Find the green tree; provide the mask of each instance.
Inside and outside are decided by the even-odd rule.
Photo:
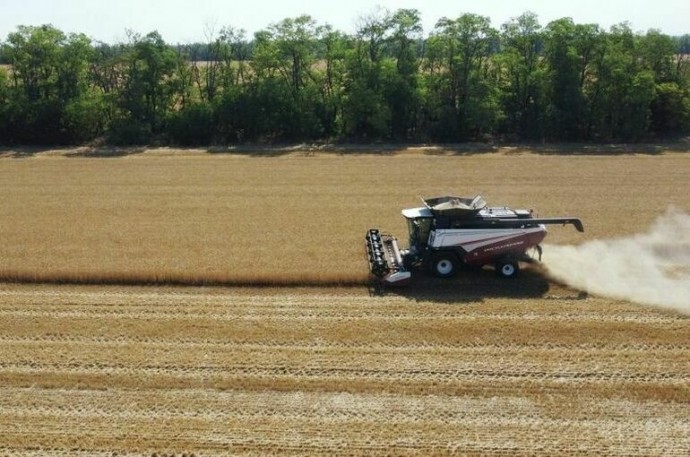
[[[473,14],[465,14],[454,20],[446,18],[440,19],[428,41],[429,53],[432,58],[439,61],[437,65],[440,71],[429,78],[429,90],[436,96],[429,109],[432,120],[431,132],[434,139],[445,141],[463,141],[475,138],[481,138],[483,134],[492,132],[501,117],[497,74],[490,60],[498,35],[496,30],[491,27],[489,18]]]
[[[638,41],[626,23],[612,27],[606,38],[603,58],[596,60],[593,78],[596,82],[594,89],[597,93],[596,102],[593,106],[593,118],[597,120],[596,130],[599,138],[629,141],[640,140],[648,134],[651,116],[651,105],[655,97],[655,84],[653,72],[642,67],[637,47]]]
[[[89,91],[87,71],[93,52],[90,41],[84,34],[73,34],[67,35],[50,25],[37,27],[20,26],[17,31],[10,34],[4,47],[4,53],[12,66],[12,75],[13,85],[11,101],[7,109],[12,135],[15,141],[30,143],[64,143],[87,140],[100,133],[101,125],[99,111],[92,112],[93,119],[77,118],[68,114],[74,110],[74,106],[87,104],[98,96]]]
[[[143,143],[149,141],[151,135],[161,133],[166,116],[173,109],[175,82],[174,75],[179,57],[173,49],[166,44],[158,32],[152,32],[143,37],[131,35],[131,42],[119,57],[120,64],[124,70],[120,72],[122,79],[117,96],[119,114],[111,126],[111,140],[123,143]]]
[[[9,120],[9,80],[7,72],[5,69],[0,67],[0,145],[9,141],[10,137],[10,132],[8,132]]]
[[[392,29],[391,16],[389,11],[381,9],[361,18],[354,40],[354,45],[346,55],[347,74],[345,82],[346,95],[343,109],[344,131],[345,135],[360,140],[388,139],[391,135],[391,115],[390,108],[385,92],[384,74],[395,72],[395,64],[390,61],[386,62],[384,51]]]
[[[504,128],[507,133],[529,139],[543,139],[543,114],[545,107],[544,81],[545,75],[540,53],[543,42],[542,28],[535,13],[528,12],[503,24],[501,37],[502,51],[494,60],[501,69],[502,106],[505,113]]]
[[[652,72],[657,83],[676,81],[678,76],[676,62],[676,45],[671,37],[653,29],[647,32],[646,35],[638,37],[638,46],[643,68]]]
[[[248,61],[251,53],[250,46],[246,39],[246,30],[225,25],[216,36],[212,28],[207,30],[208,43],[203,46],[203,51],[199,57],[203,61],[199,63],[198,59],[192,59],[191,66],[193,77],[200,99],[205,102],[211,102],[224,91],[246,82]]]
[[[651,112],[651,123],[650,127],[652,131],[659,136],[674,135],[690,132],[690,95],[686,86],[684,89],[678,82],[666,82],[655,85],[655,98],[652,103]]]
[[[255,73],[254,89],[260,100],[264,101],[267,111],[276,108],[269,118],[276,120],[272,124],[277,132],[277,137],[285,139],[310,139],[320,137],[323,133],[323,119],[318,115],[324,112],[324,100],[320,91],[322,82],[314,68],[317,53],[325,28],[319,25],[309,16],[304,15],[293,19],[288,18],[256,34],[252,67]]]
[[[9,80],[7,72],[5,69],[0,67],[0,106],[4,105],[8,101],[9,91]]]
[[[657,136],[676,135],[690,131],[690,120],[688,110],[690,106],[690,96],[689,89],[690,81],[684,72],[685,56],[679,53],[678,46],[674,39],[656,30],[649,30],[647,34],[638,38],[643,68],[653,73],[655,82],[655,97],[651,105],[651,111],[650,130]]]
[[[654,137],[686,134],[690,129],[690,65],[685,50],[688,36],[672,38],[656,30],[635,35],[625,23],[604,31],[594,24],[577,24],[567,17],[541,27],[535,14],[528,12],[503,24],[500,36],[486,17],[466,13],[455,19],[441,18],[427,38],[423,39],[420,14],[415,9],[379,10],[360,19],[356,33],[350,36],[317,23],[307,15],[282,20],[246,39],[242,30],[224,26],[218,34],[209,28],[206,42],[170,47],[156,31],[145,36],[129,33],[129,42],[112,45],[91,42],[84,35],[66,34],[51,26],[19,27],[0,46],[0,61],[11,64],[10,70],[0,69],[0,141],[7,143],[83,143],[103,135],[117,143],[141,143],[167,141],[183,144],[254,141],[298,141],[315,139],[460,141],[487,139],[496,133],[504,138],[564,141],[596,140],[636,141]]]
[[[420,100],[418,89],[418,80],[419,62],[416,51],[416,43],[420,39],[422,31],[421,18],[419,11],[412,9],[398,9],[390,19],[390,25],[392,29],[390,43],[396,64],[396,72],[386,81],[387,91],[386,97],[390,106],[391,120],[391,131],[393,138],[401,140],[411,139],[416,136],[417,113]]]
[[[348,49],[348,43],[349,39],[346,35],[327,26],[322,41],[324,50],[325,72],[323,76],[322,92],[324,101],[322,118],[325,135],[330,138],[338,136],[343,130],[343,115],[345,72],[346,72],[345,59]]]
[[[585,115],[586,105],[582,88],[586,71],[586,64],[578,51],[576,42],[579,30],[570,18],[564,18],[552,22],[546,27],[544,37],[545,50],[544,56],[547,67],[547,94],[549,102],[546,108],[547,126],[547,136],[551,139],[564,139],[570,141],[582,138],[584,129],[583,122]]]

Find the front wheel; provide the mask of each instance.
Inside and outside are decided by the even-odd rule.
[[[438,277],[443,278],[447,278],[451,277],[455,275],[457,268],[456,261],[453,255],[447,254],[441,254],[434,257],[433,264],[433,273]]]
[[[517,262],[507,261],[505,262],[498,262],[495,267],[497,273],[500,277],[507,278],[513,278],[517,276],[519,272],[519,267]]]

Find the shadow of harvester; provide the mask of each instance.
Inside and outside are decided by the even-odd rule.
[[[415,272],[411,283],[401,287],[385,286],[374,283],[370,284],[370,294],[376,296],[401,296],[419,302],[428,301],[448,304],[467,303],[479,303],[489,299],[505,298],[512,299],[547,299],[550,291],[555,288],[559,289],[558,294],[560,299],[573,300],[580,300],[587,297],[586,293],[564,288],[550,281],[545,271],[539,267],[527,266],[516,278],[508,279],[498,277],[492,268],[477,269],[464,269],[458,272],[456,277],[449,279],[440,279],[423,272]]]

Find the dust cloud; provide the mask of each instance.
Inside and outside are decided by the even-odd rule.
[[[575,288],[599,295],[629,300],[636,303],[661,307],[690,314],[690,215],[671,207],[652,224],[648,232],[625,238],[605,240],[593,240],[578,246],[545,246],[544,264],[555,279]]]

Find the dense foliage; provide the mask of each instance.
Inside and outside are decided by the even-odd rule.
[[[467,13],[454,19],[442,18],[428,35],[423,37],[419,11],[402,9],[392,12],[382,11],[362,18],[354,35],[347,35],[306,16],[285,19],[247,38],[242,30],[227,27],[212,35],[206,44],[168,45],[156,31],[144,36],[130,33],[127,42],[114,45],[94,43],[83,34],[66,34],[51,26],[21,26],[7,37],[0,48],[0,114],[0,144],[78,144],[102,138],[117,144],[169,143],[187,145],[225,144],[252,141],[409,141],[452,142],[497,140],[560,141],[635,141],[681,135],[690,131],[690,77],[689,36],[674,38],[653,30],[643,34],[633,33],[625,23],[606,31],[594,24],[577,24],[567,17],[542,26],[534,14],[526,13],[494,29],[487,17]]]

